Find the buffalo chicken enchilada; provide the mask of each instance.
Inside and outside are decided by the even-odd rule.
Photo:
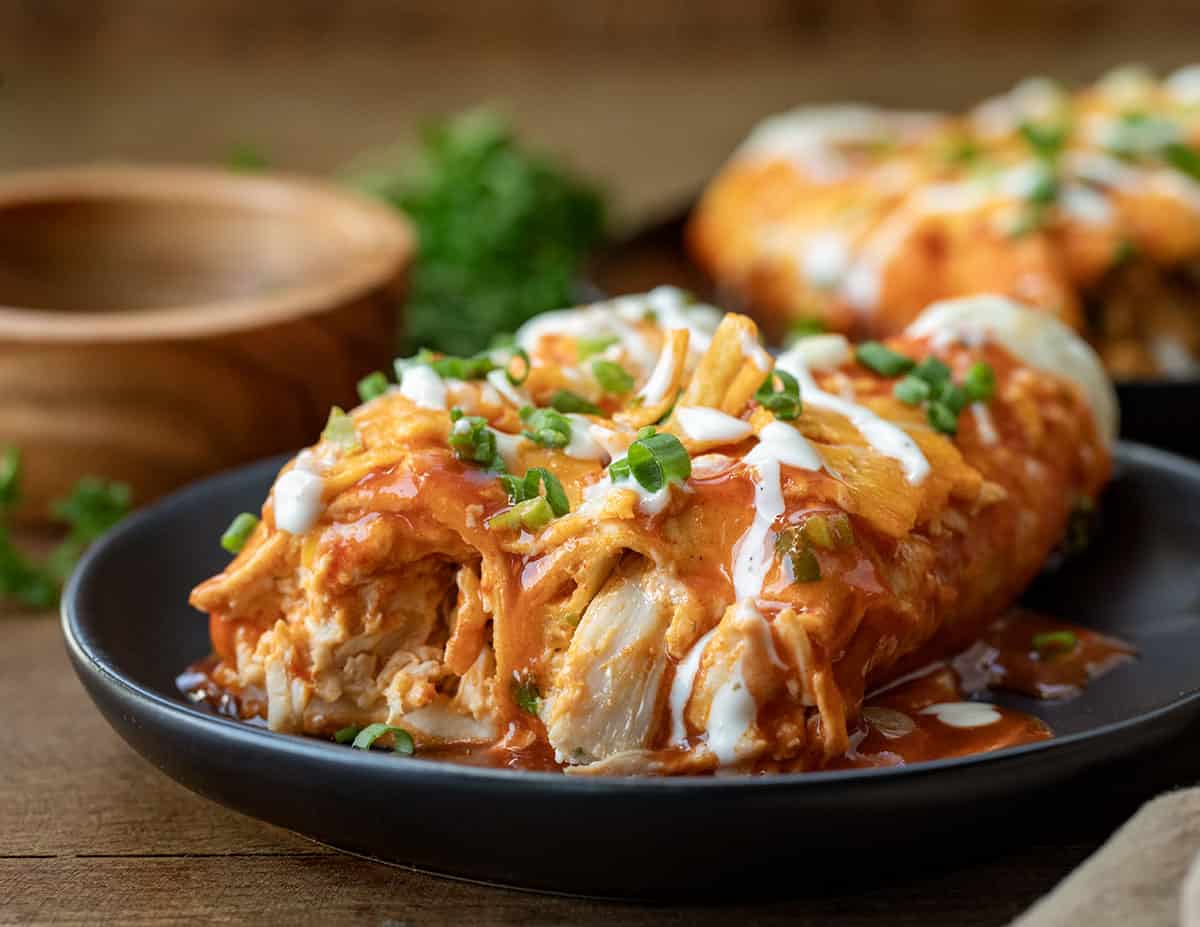
[[[770,118],[755,129],[706,190],[689,223],[689,243],[695,259],[722,287],[742,300],[779,339],[793,326],[819,326],[876,338],[899,333],[930,301],[982,292],[999,292],[1051,312],[1087,336],[1116,378],[1196,377],[1200,365],[1200,67],[1188,67],[1160,80],[1140,69],[1125,67],[1074,93],[1048,79],[1031,79],[959,116],[883,110],[853,105],[806,107]]]
[[[680,290],[662,290],[536,317],[506,347],[468,359],[424,354],[397,363],[397,384],[378,373],[361,384],[365,402],[348,414],[335,409],[321,440],[285,466],[257,518],[241,515],[225,540],[239,553],[224,571],[196,587],[190,601],[209,616],[213,649],[196,698],[215,688],[241,717],[259,716],[273,730],[385,745],[434,757],[588,774],[654,774],[815,769],[851,763],[862,745],[906,736],[915,722],[978,732],[1004,714],[993,706],[959,699],[943,668],[922,676],[922,669],[980,639],[988,629],[1038,573],[1109,476],[1116,406],[1098,360],[1083,341],[1057,320],[995,296],[933,305],[896,339],[853,346],[838,334],[805,339],[777,359],[764,350],[751,320],[692,303]],[[1007,743],[1048,736],[1038,723],[1024,716],[1005,727]],[[1041,630],[1049,649],[1093,651],[1070,631]]]

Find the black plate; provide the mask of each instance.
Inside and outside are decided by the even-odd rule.
[[[454,876],[542,890],[620,897],[665,897],[690,893],[747,895],[766,879],[794,895],[816,890],[825,874],[840,869],[862,880],[896,865],[895,859],[925,860],[934,835],[1000,814],[1013,820],[1019,799],[1103,760],[1141,750],[1175,733],[1200,710],[1200,569],[1200,465],[1145,447],[1126,444],[1119,449],[1119,474],[1104,498],[1102,526],[1089,552],[1038,582],[1026,601],[1136,643],[1143,657],[1101,679],[1075,701],[1049,705],[1015,697],[998,700],[1041,716],[1061,735],[1054,740],[974,757],[894,769],[682,780],[584,780],[555,775],[462,767],[359,751],[312,739],[278,734],[199,711],[180,697],[172,680],[188,663],[208,653],[207,622],[185,604],[192,584],[219,570],[227,559],[215,542],[233,514],[258,507],[283,459],[267,461],[196,484],[128,520],[89,553],[64,594],[63,625],[72,662],[90,695],[113,727],[140,754],[186,787],[233,808],[356,854]],[[1030,816],[1023,838],[1054,826],[1053,818]]]
[[[731,294],[721,292],[709,277],[689,259],[684,244],[684,231],[688,213],[684,211],[664,220],[651,224],[606,248],[591,266],[589,294],[593,297],[642,292],[661,284],[672,284],[689,290],[701,298],[725,309],[740,310],[739,301]],[[1200,459],[1200,379],[1178,380],[1124,380],[1116,386],[1121,409],[1121,434],[1126,438]]]

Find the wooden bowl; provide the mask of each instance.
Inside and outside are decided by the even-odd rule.
[[[21,447],[26,463],[22,520],[42,520],[50,500],[67,492],[79,477],[90,474],[131,483],[138,504],[201,475],[315,441],[332,404],[353,404],[357,378],[388,363],[393,354],[399,288],[414,242],[406,222],[391,209],[310,179],[184,167],[102,166],[27,172],[0,177],[0,443]]]

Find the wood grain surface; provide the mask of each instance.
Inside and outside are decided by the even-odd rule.
[[[1195,730],[1165,751],[1098,770],[1038,802],[1022,815],[1023,838],[993,846],[987,834],[964,829],[962,864],[893,880],[881,875],[891,861],[864,855],[861,873],[850,888],[829,888],[806,881],[802,871],[776,900],[702,908],[641,906],[543,896],[457,882],[351,858],[212,804],[180,787],[133,754],[101,720],[68,666],[57,621],[50,615],[0,616],[0,701],[7,724],[4,750],[0,751],[0,923],[245,924],[668,924],[923,925],[1000,925],[1014,917],[1080,862],[1145,799],[1166,788],[1194,783],[1200,770]]]

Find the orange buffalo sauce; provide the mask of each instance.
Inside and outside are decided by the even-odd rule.
[[[985,701],[988,691],[1002,689],[1051,701],[1079,696],[1088,682],[1137,657],[1135,648],[1120,640],[1023,609],[1013,609],[988,627],[979,640],[954,658],[933,663],[867,695],[852,733],[850,750],[824,768],[841,769],[904,765],[976,754],[1053,738],[1053,731],[1039,718]],[[543,771],[561,770],[547,742],[515,728],[496,745],[466,745],[422,750],[422,757],[467,765]],[[251,720],[266,718],[266,693],[233,688],[215,655],[193,664],[176,682],[189,701],[223,716]],[[754,768],[756,774],[800,770],[797,764],[761,763]]]

